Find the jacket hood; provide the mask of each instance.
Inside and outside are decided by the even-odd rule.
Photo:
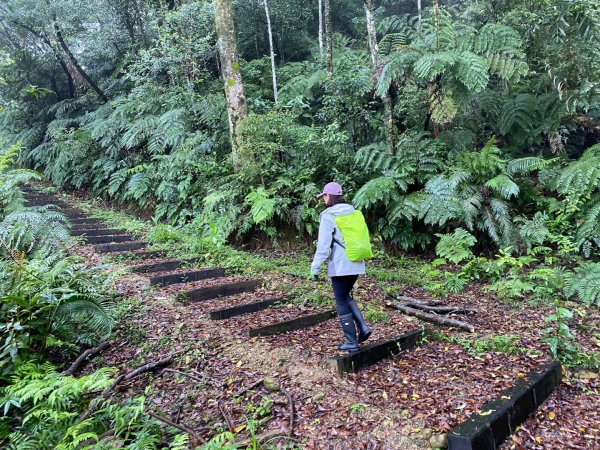
[[[331,214],[335,216],[341,216],[353,213],[356,209],[350,204],[343,203],[332,206],[326,209],[323,213],[327,213]]]

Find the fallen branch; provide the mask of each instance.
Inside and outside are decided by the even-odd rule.
[[[462,313],[467,314],[480,312],[476,309],[472,308],[467,308],[460,306],[432,306],[424,304],[409,302],[402,302],[401,304],[408,307],[416,308],[421,310],[433,312],[438,313]]]
[[[174,354],[172,354],[158,361],[154,362],[148,363],[130,372],[125,376],[124,380],[129,380],[143,373],[171,364],[173,359]]]
[[[397,299],[401,301],[416,304],[426,305],[429,306],[444,305],[443,301],[437,300],[423,300],[401,295],[397,295]]]
[[[90,417],[92,413],[96,410],[100,403],[107,398],[110,393],[124,380],[130,380],[138,376],[143,373],[150,371],[158,367],[162,367],[171,363],[175,353],[168,356],[158,361],[146,364],[130,372],[125,375],[121,374],[115,380],[112,385],[106,388],[99,397],[97,397],[90,402],[88,409],[84,414],[80,416],[79,421],[80,422]]]
[[[289,432],[288,430],[289,436],[293,436],[294,430],[294,403],[293,399],[289,393],[288,391],[281,387],[280,388],[281,392],[287,397],[289,403],[290,419]]]
[[[185,426],[174,422],[151,411],[145,411],[148,415],[168,425],[176,428],[184,432],[189,434],[193,439],[199,440],[204,443],[207,443],[201,436],[197,434],[192,430]]]
[[[199,382],[204,382],[209,381],[213,383],[222,387],[226,386],[226,384],[215,379],[199,373],[194,370],[194,374],[173,369],[165,368],[161,371],[160,375],[167,373],[172,373],[182,375]]]
[[[424,312],[424,311],[409,307],[404,304],[400,303],[395,303],[391,305],[406,314],[414,316],[419,318],[423,320],[443,325],[455,327],[464,329],[470,332],[474,332],[474,327],[469,323],[437,315]]]
[[[87,350],[82,353],[72,364],[68,369],[63,372],[63,375],[74,375],[83,363],[87,361],[87,360],[109,348],[112,344],[110,342],[106,341],[95,347]]]
[[[260,379],[251,385],[241,390],[234,394],[234,397],[238,397],[244,394],[248,391],[253,389],[263,383],[264,379],[260,378],[262,379]]]
[[[233,424],[224,409],[221,403],[221,401],[218,401],[217,404],[220,412],[222,416],[226,422],[228,426],[228,428],[230,432],[234,432],[234,429]]]

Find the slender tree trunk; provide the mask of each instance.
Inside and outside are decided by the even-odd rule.
[[[330,11],[331,7],[331,0],[324,0],[324,15],[325,27],[326,49],[326,56],[327,76],[332,78],[333,74],[333,38],[332,23]]]
[[[247,114],[247,104],[241,75],[239,65],[232,9],[232,0],[215,0],[215,18],[218,40],[218,46],[225,93],[227,103],[232,153],[234,169],[239,169],[240,165],[239,156],[237,150],[237,133],[239,125]]]
[[[273,44],[273,40],[271,24],[269,8],[268,4],[268,0],[264,0],[265,11],[267,22],[268,36],[269,40],[271,63],[274,98],[275,105],[278,103],[278,93],[276,73],[275,56]]]
[[[366,16],[368,39],[369,48],[373,67],[377,73],[381,65],[381,61],[379,53],[376,29],[373,13],[373,0],[364,0],[364,7]],[[388,90],[382,97],[382,101],[384,108],[384,122],[386,141],[389,148],[390,152],[395,153],[395,145],[393,121],[393,105],[391,97]]]
[[[29,26],[22,24],[18,22],[14,22],[19,26],[28,31],[42,40],[51,50],[57,61],[61,67],[67,79],[68,86],[69,98],[74,98],[75,94],[75,87],[73,77],[67,65],[59,51],[57,50],[48,37]]]
[[[50,0],[46,0],[46,4],[48,7],[51,15],[53,28],[58,42],[62,49],[69,59],[77,71],[86,81],[104,102],[108,102],[108,99],[106,95],[86,72],[81,66],[66,44],[62,35],[62,32],[57,21],[56,14],[52,8]]]
[[[321,60],[323,59],[324,48],[323,47],[323,36],[324,32],[323,13],[323,0],[318,0],[318,13],[319,27],[318,34],[319,44],[319,48]]]
[[[422,20],[422,2],[421,0],[417,0],[418,18],[418,29],[420,32]]]

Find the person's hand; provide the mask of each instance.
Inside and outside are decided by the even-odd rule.
[[[308,277],[308,280],[311,281],[319,281],[319,276],[316,274],[311,273]]]

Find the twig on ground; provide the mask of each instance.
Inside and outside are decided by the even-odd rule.
[[[234,431],[233,423],[231,421],[228,415],[224,409],[221,403],[221,401],[217,401],[217,404],[220,412],[222,416],[226,422],[228,426],[229,431],[232,432]]]
[[[264,379],[260,378],[262,379],[260,379],[251,385],[247,387],[242,389],[234,394],[234,397],[238,397],[244,394],[248,391],[253,389],[263,383]]]
[[[202,437],[189,428],[183,425],[174,422],[151,411],[145,411],[148,415],[158,420],[163,422],[168,425],[176,428],[187,433],[194,439],[200,440],[204,443],[207,443]]]
[[[281,387],[280,388],[281,392],[287,397],[289,404],[289,413],[290,417],[289,432],[289,436],[293,436],[294,430],[294,415],[295,417],[294,408],[294,403],[293,399],[288,391]]]
[[[74,375],[79,369],[82,364],[97,354],[102,352],[107,349],[111,346],[110,342],[106,341],[95,347],[87,350],[82,353],[72,364],[68,369],[63,372],[63,375]]]
[[[193,380],[200,382],[204,382],[209,381],[214,383],[222,387],[226,384],[215,379],[199,373],[193,370],[194,374],[173,369],[165,368],[161,371],[160,375],[167,373],[173,373],[185,376]]]

